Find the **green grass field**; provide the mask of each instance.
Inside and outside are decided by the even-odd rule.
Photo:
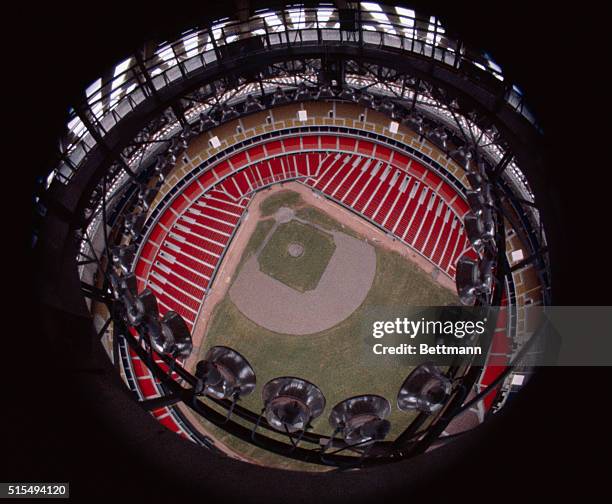
[[[376,275],[372,286],[362,305],[345,320],[323,332],[302,336],[275,333],[256,324],[244,316],[227,296],[216,306],[199,352],[201,360],[209,348],[216,345],[224,345],[234,348],[245,356],[254,368],[257,376],[257,387],[255,392],[241,401],[242,405],[258,413],[262,407],[261,392],[264,383],[276,377],[290,375],[308,380],[320,387],[327,399],[326,409],[320,417],[313,421],[314,431],[324,434],[331,434],[328,418],[331,408],[340,401],[354,395],[371,393],[384,396],[391,402],[392,408],[390,419],[392,426],[388,439],[393,439],[407,427],[415,415],[399,411],[395,405],[396,395],[401,384],[412,368],[392,356],[378,356],[373,367],[363,355],[369,347],[364,343],[370,334],[364,334],[364,320],[368,311],[374,307],[399,304],[427,306],[454,304],[458,301],[454,294],[435,283],[427,274],[395,252],[376,247]],[[230,436],[202,419],[203,424],[217,438],[240,453],[274,467],[297,470],[327,470],[323,467],[294,461],[263,450]],[[243,260],[260,246],[271,226],[261,221],[245,250]],[[302,206],[299,216],[312,215],[319,225],[323,221],[340,229],[341,225],[330,216],[318,210]],[[285,193],[277,193],[274,198]]]
[[[336,248],[332,236],[313,227],[294,220],[278,226],[259,255],[258,260],[261,271],[294,289],[303,292],[315,289]],[[288,251],[288,246],[295,243],[301,245],[304,252],[298,257],[292,257]]]
[[[284,206],[286,207],[293,208],[301,205],[304,203],[299,193],[289,190],[283,190],[275,193],[264,200],[260,205],[260,212],[263,217],[268,217],[274,215],[278,209]]]

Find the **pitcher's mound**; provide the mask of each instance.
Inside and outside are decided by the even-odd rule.
[[[289,244],[288,248],[287,249],[288,253],[290,256],[295,258],[299,257],[304,253],[304,249],[303,245],[294,242],[294,243]]]

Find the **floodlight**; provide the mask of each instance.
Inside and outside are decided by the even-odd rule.
[[[485,208],[481,216],[483,232],[484,239],[490,243],[494,243],[495,239],[495,234],[496,226],[494,217],[492,212],[490,208]]]
[[[474,248],[478,251],[482,250],[484,246],[484,229],[482,221],[478,216],[471,212],[468,212],[464,217],[464,225],[468,239]]]
[[[177,161],[177,157],[175,153],[172,149],[168,149],[166,156],[167,165],[169,166],[173,166],[176,162]]]
[[[177,358],[186,358],[191,354],[193,347],[191,334],[183,318],[176,311],[167,311],[161,321],[161,332],[164,342],[167,342],[170,346],[169,350],[162,350],[162,352]]]
[[[481,187],[484,182],[484,180],[481,174],[475,171],[470,171],[466,173],[467,178],[471,186],[473,191],[477,191]]]
[[[204,131],[208,130],[216,126],[217,124],[209,115],[204,113],[200,113],[199,118],[199,129],[200,133]]]
[[[144,211],[149,211],[150,205],[153,201],[157,193],[156,189],[151,187],[147,187],[146,185],[142,184],[139,189],[138,200],[140,204]]]
[[[393,134],[394,134],[398,133],[399,125],[399,123],[395,121],[391,121],[389,127],[389,132]]]
[[[356,101],[357,100],[357,96],[354,89],[350,88],[344,88],[341,92],[339,96],[339,98],[352,101]]]
[[[165,179],[164,172],[168,165],[168,162],[165,157],[166,156],[160,155],[157,156],[157,161],[155,165],[153,170],[154,172],[157,176],[160,182],[163,182]]]
[[[209,395],[218,399],[231,399],[235,401],[239,397],[248,395],[255,389],[256,381],[255,373],[249,362],[238,352],[228,347],[222,346],[214,346],[208,350],[204,360],[197,362],[195,374],[199,382],[196,388],[196,393]]]
[[[179,135],[172,138],[170,143],[169,152],[174,156],[182,150],[186,149],[188,146],[187,140]]]
[[[481,290],[488,294],[491,290],[493,285],[493,280],[494,276],[493,272],[495,261],[492,257],[485,256],[481,260],[479,266],[479,272],[481,284]]]
[[[161,154],[157,156],[156,164],[154,170],[159,173],[163,171],[168,165],[167,158],[163,155]]]
[[[473,214],[477,216],[481,215],[485,208],[486,203],[483,196],[481,192],[477,190],[469,190],[465,192],[467,202]]]
[[[491,125],[488,129],[485,130],[485,135],[488,137],[490,142],[494,142],[498,140],[500,135],[499,136],[499,131],[495,125]]]
[[[279,85],[273,95],[272,102],[271,101],[272,106],[273,106],[290,102],[289,101],[289,100],[284,92],[280,86]]]
[[[183,128],[182,132],[180,133],[180,137],[185,141],[197,135],[198,133],[195,129],[191,124],[186,124]]]
[[[264,414],[267,421],[272,427],[280,431],[291,433],[299,431],[305,431],[309,426],[311,420],[317,417],[322,413],[325,406],[325,397],[317,386],[303,379],[292,377],[281,377],[272,380],[265,384],[262,393],[264,405]]]
[[[132,238],[137,239],[139,238],[146,219],[146,214],[142,212],[134,212],[125,216],[125,230]]]
[[[365,92],[361,92],[358,101],[358,103],[364,106],[369,108],[373,108],[374,99],[372,95],[369,93]]]
[[[468,164],[472,157],[472,153],[467,146],[463,146],[455,150],[450,153],[451,156],[458,156],[462,158],[466,161],[466,164]]]
[[[249,113],[262,110],[264,108],[258,100],[251,95],[249,94],[246,98],[244,106],[244,112]]]
[[[420,365],[411,372],[402,384],[397,397],[397,405],[400,410],[405,411],[417,410],[427,414],[431,414],[441,409],[450,396],[451,390],[451,380],[447,377],[431,362],[427,362]]]
[[[127,274],[130,270],[135,257],[135,246],[136,245],[132,244],[128,246],[121,246],[113,247],[111,252],[112,260],[114,266],[120,269],[122,273]]]
[[[483,258],[479,261],[472,259],[465,254],[457,261],[456,270],[456,285],[460,300],[465,305],[473,305],[479,296],[485,297],[487,300],[493,285],[495,261],[487,252]]]
[[[137,279],[135,273],[129,273],[119,279],[118,288],[118,293],[123,294],[128,292],[135,297],[138,294],[137,289]]]
[[[146,318],[157,318],[159,313],[156,297],[151,290],[147,288],[135,297],[132,297],[131,293],[124,292],[122,301],[123,300],[126,306],[127,316],[129,323],[133,326],[139,326]]]
[[[447,145],[446,142],[448,138],[448,135],[444,127],[439,127],[435,129],[434,129],[431,134],[432,137],[436,137],[438,139],[438,143],[442,146],[443,149],[446,149]]]
[[[334,98],[335,94],[332,89],[328,84],[323,84],[320,88],[320,89],[316,96],[316,99],[329,98]]]
[[[159,319],[155,317],[146,317],[140,325],[141,330],[148,336],[151,347],[151,349],[160,354],[168,355],[172,353],[173,345],[173,341],[168,336],[163,334],[162,325]]]
[[[305,83],[301,82],[298,86],[298,88],[295,95],[295,100],[308,100],[312,98],[312,96],[311,92],[307,87]]]
[[[479,292],[478,290],[481,284],[480,279],[480,273],[478,263],[472,259],[466,256],[462,256],[457,262],[456,267],[456,275],[455,277],[457,290],[460,300],[463,305],[473,305]]]
[[[221,143],[218,137],[216,136],[212,136],[209,141],[211,146],[214,148],[219,148],[221,145]]]
[[[418,133],[422,133],[424,128],[423,127],[424,120],[423,117],[417,114],[412,114],[405,119],[405,122],[408,123],[414,127]]]
[[[116,298],[118,299],[122,298],[125,294],[131,295],[133,297],[137,297],[137,283],[136,276],[132,273],[125,274],[125,276],[119,276],[114,269],[110,269],[110,282],[112,290]]]
[[[492,184],[488,183],[484,183],[481,187],[480,189],[483,195],[484,200],[486,204],[490,207],[493,207],[495,202],[493,194],[493,188]]]
[[[384,439],[390,430],[390,423],[387,419],[391,412],[391,406],[388,400],[378,395],[362,395],[347,399],[335,405],[329,416],[329,423],[334,429],[334,433],[340,432],[347,444],[364,446]]]
[[[481,252],[486,245],[492,247],[495,242],[495,229],[496,227],[494,218],[490,209],[483,207],[479,215],[471,211],[464,216],[464,224],[467,236],[474,249]]]
[[[235,118],[239,116],[239,114],[234,108],[229,106],[225,103],[222,106],[222,114],[221,121],[224,122]]]
[[[392,101],[388,100],[384,100],[381,104],[379,110],[383,113],[394,118],[396,114],[395,113],[395,109],[396,111],[395,105]]]

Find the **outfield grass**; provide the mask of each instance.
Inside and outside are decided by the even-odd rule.
[[[295,212],[295,216],[299,219],[304,220],[317,225],[324,229],[331,231],[341,231],[350,236],[360,239],[363,237],[354,230],[343,225],[324,212],[312,206],[305,205],[299,208]]]
[[[292,208],[303,204],[303,201],[299,193],[289,190],[283,190],[275,193],[262,201],[259,208],[262,216],[267,217],[274,215],[278,209],[284,206]]]
[[[315,289],[336,248],[332,236],[313,227],[299,222],[294,219],[278,226],[259,255],[258,260],[261,271],[294,289],[303,292]],[[298,257],[292,257],[288,252],[288,248],[293,242],[303,246],[304,252]]]
[[[267,381],[280,376],[292,375],[311,381],[321,388],[328,402],[322,415],[313,421],[314,431],[324,434],[332,434],[327,419],[333,406],[340,401],[357,394],[378,394],[387,398],[392,404],[391,429],[388,439],[393,439],[407,427],[416,415],[399,411],[394,403],[401,383],[413,368],[393,356],[377,356],[374,366],[371,358],[364,357],[365,353],[371,354],[371,335],[364,330],[364,322],[370,309],[380,306],[399,305],[431,306],[455,304],[459,301],[454,294],[435,283],[430,276],[397,253],[376,246],[376,275],[372,286],[362,305],[346,319],[330,329],[314,334],[300,336],[275,333],[256,324],[242,314],[227,295],[217,306],[210,318],[210,324],[198,353],[201,360],[209,348],[216,345],[224,345],[234,348],[245,356],[254,368],[257,376],[257,387],[253,394],[244,398],[240,404],[258,413],[262,408],[261,390]],[[231,436],[201,419],[206,428],[217,438],[238,452],[271,466],[296,470],[327,470],[323,467],[295,461],[258,448]],[[342,226],[326,214],[319,212],[302,212],[300,218],[314,214],[319,226],[323,215],[328,222],[328,229],[338,229]],[[261,234],[266,230],[258,226],[259,231],[253,234],[243,257],[253,252],[262,242]],[[310,209],[304,206],[299,211]]]

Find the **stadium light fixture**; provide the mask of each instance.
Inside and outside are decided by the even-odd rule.
[[[202,112],[199,116],[199,129],[200,133],[210,129],[216,126],[218,124],[207,114]]]
[[[472,211],[466,214],[464,218],[464,225],[468,239],[476,251],[481,252],[487,246],[493,247],[495,236],[495,222],[492,214],[489,208],[483,207],[478,215]]]
[[[418,114],[414,113],[410,115],[405,119],[405,123],[412,126],[412,127],[416,129],[417,133],[422,134],[424,130],[424,120],[422,116]]]
[[[249,113],[255,112],[258,111],[263,110],[263,105],[254,97],[250,94],[246,96],[246,98],[244,106],[244,112]]]
[[[474,304],[479,291],[480,283],[481,285],[478,264],[475,260],[474,260],[463,255],[458,261],[456,267],[456,284],[459,297],[462,304],[469,306]]]
[[[111,287],[117,299],[121,299],[125,294],[130,295],[135,298],[137,295],[137,280],[134,273],[128,273],[123,276],[119,276],[111,269],[110,276]]]
[[[161,334],[163,341],[169,343],[169,350],[163,352],[174,358],[187,358],[193,350],[193,346],[191,334],[184,319],[176,311],[168,311],[161,320]]]
[[[222,106],[222,114],[221,121],[223,122],[228,121],[235,118],[239,116],[239,113],[232,107],[231,107],[225,103]]]
[[[152,187],[148,187],[144,184],[141,184],[139,189],[138,200],[139,204],[145,212],[149,210],[150,206],[154,199],[157,193],[156,189]]]
[[[369,108],[373,108],[374,100],[373,96],[369,93],[365,92],[361,92],[358,101],[359,104]]]
[[[287,103],[289,102],[289,100],[286,95],[282,88],[279,85],[274,92],[272,100],[271,105],[274,106]]]
[[[486,204],[482,195],[481,191],[475,190],[466,191],[466,199],[469,206],[472,212],[476,216],[480,216],[484,210]]]
[[[298,445],[305,431],[309,429],[311,420],[320,416],[325,407],[326,401],[324,395],[317,386],[305,380],[294,377],[280,377],[271,380],[264,385],[262,392],[264,407],[252,432],[253,439],[263,415],[270,426],[279,431],[286,433],[294,447]],[[290,434],[300,431],[297,442],[294,442]]]
[[[392,117],[393,119],[395,116],[395,106],[393,102],[387,99],[383,99],[377,107],[376,105],[376,109],[385,114]]]
[[[312,94],[304,82],[301,82],[298,86],[298,88],[295,95],[295,100],[297,101],[304,100],[308,100],[312,98]]]
[[[353,397],[342,401],[334,406],[329,417],[329,423],[334,429],[334,433],[326,446],[332,446],[334,437],[337,433],[341,434],[347,444],[352,446],[357,445],[364,447],[378,441],[382,441],[389,432],[391,423],[387,420],[391,412],[391,406],[388,400],[381,396],[372,394]]]
[[[334,98],[335,94],[332,89],[328,84],[322,84],[319,91],[316,95],[315,99],[319,100],[320,99],[330,98]]]
[[[475,301],[481,296],[487,302],[490,295],[493,283],[495,261],[487,254],[480,260],[475,260],[464,254],[457,262],[456,271],[456,285],[461,303],[465,305],[474,305]]]
[[[133,239],[137,239],[140,237],[144,223],[146,219],[146,214],[141,212],[134,212],[125,216],[125,232],[129,234]]]
[[[147,288],[135,297],[124,293],[123,301],[125,303],[128,321],[133,326],[140,326],[146,319],[157,318],[159,313],[156,297],[151,290]]]
[[[208,350],[204,360],[200,361],[196,364],[195,376],[199,379],[193,392],[197,395],[205,394],[218,399],[232,399],[232,404],[228,412],[227,419],[231,416],[235,403],[242,397],[248,395],[254,391],[256,384],[256,376],[252,367],[245,357],[231,348],[223,346],[214,346]]]
[[[118,268],[123,274],[129,273],[130,269],[135,257],[135,248],[134,244],[127,246],[121,246],[113,247],[111,254],[112,261],[114,266]]]
[[[352,101],[357,101],[357,96],[354,89],[347,87],[342,90],[339,96],[339,98]]]
[[[427,362],[420,365],[411,372],[405,380],[400,388],[397,398],[397,405],[400,410],[405,411],[410,411],[417,410],[427,414],[431,414],[441,409],[446,402],[450,395],[452,384],[451,380],[445,376],[432,362]]]

